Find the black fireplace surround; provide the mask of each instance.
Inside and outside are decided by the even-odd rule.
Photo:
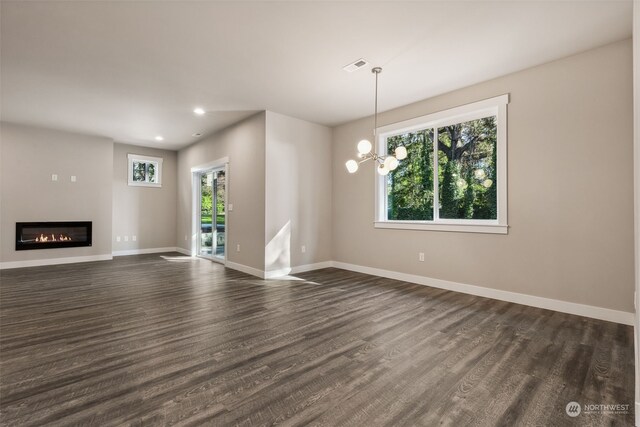
[[[62,248],[92,246],[92,221],[68,221],[66,222],[16,222],[16,243],[15,250],[24,250]]]

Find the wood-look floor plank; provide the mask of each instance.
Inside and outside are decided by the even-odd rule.
[[[116,258],[112,261],[0,271],[0,424],[13,426],[66,425],[285,425],[450,426],[537,425],[633,425],[633,333],[630,327],[336,269],[325,269],[301,274],[291,280],[260,280],[210,262],[170,253]],[[569,400],[587,404],[630,404],[627,414],[590,413],[571,419],[564,411]]]

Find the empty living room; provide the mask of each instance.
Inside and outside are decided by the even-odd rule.
[[[0,0],[0,426],[561,426],[640,426],[640,0],[310,1]]]

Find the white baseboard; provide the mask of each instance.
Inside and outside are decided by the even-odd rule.
[[[101,255],[82,256],[74,257],[54,258],[34,260],[0,262],[0,269],[8,269],[29,267],[53,265],[64,264],[88,262],[111,260],[113,256],[110,254],[105,254]]]
[[[225,266],[225,267],[245,273],[263,279],[265,278],[265,274],[262,270],[251,267],[241,264],[233,262],[227,260],[221,264]],[[196,256],[191,251],[177,246],[174,250],[187,256]],[[217,262],[216,260],[211,262]]]
[[[635,426],[640,426],[640,402],[636,401],[635,404]],[[638,369],[637,366],[636,369]]]
[[[322,262],[292,267],[290,274],[295,274],[310,271],[327,268],[333,267],[333,261],[326,261]]]
[[[180,247],[176,247],[175,250],[175,251],[183,254],[188,256],[192,256],[193,255],[191,251]]]
[[[264,271],[261,277],[264,279],[271,279],[286,276],[290,274],[292,270],[291,268],[285,268],[283,269],[274,270],[268,271]]]
[[[264,278],[264,272],[261,270],[241,264],[233,262],[227,260],[222,264],[226,267],[235,270],[240,271],[247,274],[255,276],[262,279]],[[189,250],[184,248],[178,247],[173,248],[173,250],[187,256],[191,256],[195,257],[196,255]],[[211,262],[216,262],[215,260]]]
[[[629,325],[634,325],[634,313],[615,310],[540,297],[524,294],[471,285],[416,275],[334,261],[333,266],[338,268],[413,283],[499,300],[582,316]]]
[[[268,279],[276,278],[289,275],[294,274],[315,270],[332,267],[334,262],[330,261],[325,261],[318,263],[301,265],[288,268],[268,271],[264,271],[263,278]]]
[[[251,267],[226,260],[225,267],[246,273],[257,277],[263,279],[264,277],[264,271]]]
[[[178,251],[176,247],[162,247],[160,248],[156,248],[136,249],[116,251],[113,251],[112,255],[115,257],[120,256],[124,256],[155,253],[170,252],[174,252]]]
[[[535,307],[629,325],[634,325],[634,313],[574,303],[484,287],[443,280],[405,273],[334,261],[328,261],[298,266],[291,268],[265,272],[255,268],[229,261],[224,266],[263,279],[267,279],[332,267],[438,288]],[[113,259],[111,254],[35,260],[0,262],[0,269],[6,269],[39,266],[108,260]],[[170,252],[175,251],[190,256],[191,252],[183,248],[175,247],[167,247],[114,252],[113,256],[131,255],[149,253]],[[636,402],[637,409],[636,414],[640,414],[640,403]]]

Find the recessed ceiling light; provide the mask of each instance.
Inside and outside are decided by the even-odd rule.
[[[207,112],[203,109],[204,108],[198,107],[193,110],[193,112],[197,115],[203,115]]]
[[[162,141],[164,140],[163,136],[157,135],[159,136],[155,136],[155,140],[158,141]]]
[[[191,135],[194,137],[199,137],[203,135],[200,133],[195,133]]]

